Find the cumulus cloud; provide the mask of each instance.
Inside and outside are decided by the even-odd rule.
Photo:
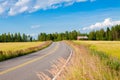
[[[98,29],[102,28],[109,27],[120,24],[120,20],[116,21],[114,21],[110,18],[106,18],[103,22],[97,22],[97,23],[92,25],[88,27],[85,27],[81,30],[89,30]]]
[[[42,26],[38,25],[34,25],[30,27],[32,28],[30,29],[36,29]]]
[[[8,5],[8,1],[5,1],[1,3],[0,6],[0,14],[4,13],[7,9],[6,5],[7,7]]]
[[[34,12],[41,9],[45,10],[48,9],[52,9],[57,8],[63,6],[68,6],[74,4],[72,3],[84,2],[88,1],[93,2],[93,0],[1,0],[0,3],[0,15],[6,14],[10,16],[13,16],[18,14],[25,13],[25,12],[28,13]]]

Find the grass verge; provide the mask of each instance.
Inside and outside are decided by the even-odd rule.
[[[66,66],[59,76],[58,76],[56,80],[119,80],[120,78],[120,71],[114,70],[116,69],[111,69],[109,66],[105,65],[101,59],[100,58],[100,57],[95,55],[95,52],[94,55],[89,53],[91,53],[91,49],[90,51],[89,48],[83,45],[80,45],[70,41],[65,41],[67,44],[71,46],[74,50],[72,57],[70,61]],[[67,61],[65,60],[60,59],[57,63],[57,64],[55,63],[53,67],[49,72],[50,73],[54,76],[61,68],[62,66],[60,65],[62,65]],[[39,76],[39,78],[43,80],[53,80],[50,77],[42,73],[41,73],[37,75]],[[108,58],[108,56],[100,54],[102,59],[103,58],[108,59],[107,56]]]
[[[92,52],[86,47],[87,46],[76,44],[77,43],[67,41],[66,43],[69,44],[72,48],[73,46],[74,52],[73,56],[69,64],[64,71],[64,72],[61,73],[61,75],[58,80],[119,80],[120,78],[120,72],[110,68],[108,66],[104,65],[103,61],[101,61],[101,60],[98,56],[89,54]],[[106,57],[105,55],[104,57]]]
[[[53,41],[46,41],[48,42],[44,42],[44,43],[39,45],[39,46],[30,47],[25,49],[22,49],[14,51],[11,50],[7,51],[0,51],[0,61],[1,61],[13,58],[20,56],[26,55],[37,51],[45,48],[49,46],[52,42]]]
[[[120,42],[118,41],[73,41],[76,43],[80,45],[84,45],[85,46],[89,49],[91,54],[95,56],[98,56],[102,62],[103,63],[113,70],[120,71],[120,57],[116,55],[119,55],[119,52],[120,48],[119,50],[120,45],[119,44]]]
[[[91,49],[89,50],[91,50],[91,54],[99,57],[102,62],[110,68],[110,69],[115,70],[118,72],[120,71],[120,60],[119,59],[115,57],[115,58],[103,52]]]

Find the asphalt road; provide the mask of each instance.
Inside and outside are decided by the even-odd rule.
[[[27,55],[20,57],[19,57],[12,59],[1,62],[0,63],[0,80],[40,80],[37,75],[39,72],[43,72],[48,75],[52,78],[52,77],[48,72],[47,70],[51,69],[52,63],[54,61],[62,57],[63,58],[67,59],[69,56],[71,51],[70,47],[63,42],[55,42],[53,43],[48,47],[40,51],[36,52],[32,54]]]

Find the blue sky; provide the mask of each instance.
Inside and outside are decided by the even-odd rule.
[[[111,26],[118,24],[120,24],[120,0],[0,0],[0,33],[6,33],[10,32],[12,33],[19,32],[23,33],[30,34],[33,36],[34,36],[41,32],[51,33],[56,32],[63,32],[67,30],[70,31],[75,30],[79,30],[82,32],[88,32],[94,29],[104,28],[108,26],[108,27]]]

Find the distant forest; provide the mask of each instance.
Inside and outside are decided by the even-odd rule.
[[[68,40],[76,40],[77,38],[77,36],[84,36],[88,34],[82,34],[78,31],[75,30],[70,32],[68,31],[61,33],[59,33],[55,32],[57,33],[48,34],[44,33],[40,33],[38,36],[38,40],[40,41],[44,41],[51,40],[55,41]]]
[[[117,25],[110,28],[108,26],[106,30],[102,29],[96,31],[92,31],[88,34],[89,38],[89,40],[120,40],[120,25]]]
[[[13,34],[9,33],[8,34],[4,33],[5,34],[1,34],[0,37],[0,42],[27,42],[32,41],[32,37],[29,35],[17,33]]]
[[[44,33],[40,33],[38,36],[37,41],[47,41],[51,40],[54,41],[69,40],[77,40],[77,36],[88,36],[88,40],[120,40],[120,25],[117,25],[110,28],[108,26],[106,29],[102,29],[94,31],[89,32],[91,33],[85,34],[79,32],[81,31],[77,31],[75,30],[68,32],[70,31],[68,31],[61,33],[56,33],[58,32],[49,34]],[[9,34],[3,33],[5,34],[0,34],[0,42],[25,42],[34,41],[32,37],[29,35],[17,33],[13,34],[7,33]]]
[[[88,40],[120,40],[120,25],[117,25],[110,28],[108,26],[107,29],[103,30],[105,29],[95,30],[97,31],[91,31],[91,32],[87,34],[85,33],[86,34],[80,33],[80,32],[75,30],[70,32],[67,31],[63,33],[51,33],[53,34],[40,33],[38,36],[38,40],[41,41],[53,40],[54,41],[69,40],[77,40],[77,36],[88,36]]]

